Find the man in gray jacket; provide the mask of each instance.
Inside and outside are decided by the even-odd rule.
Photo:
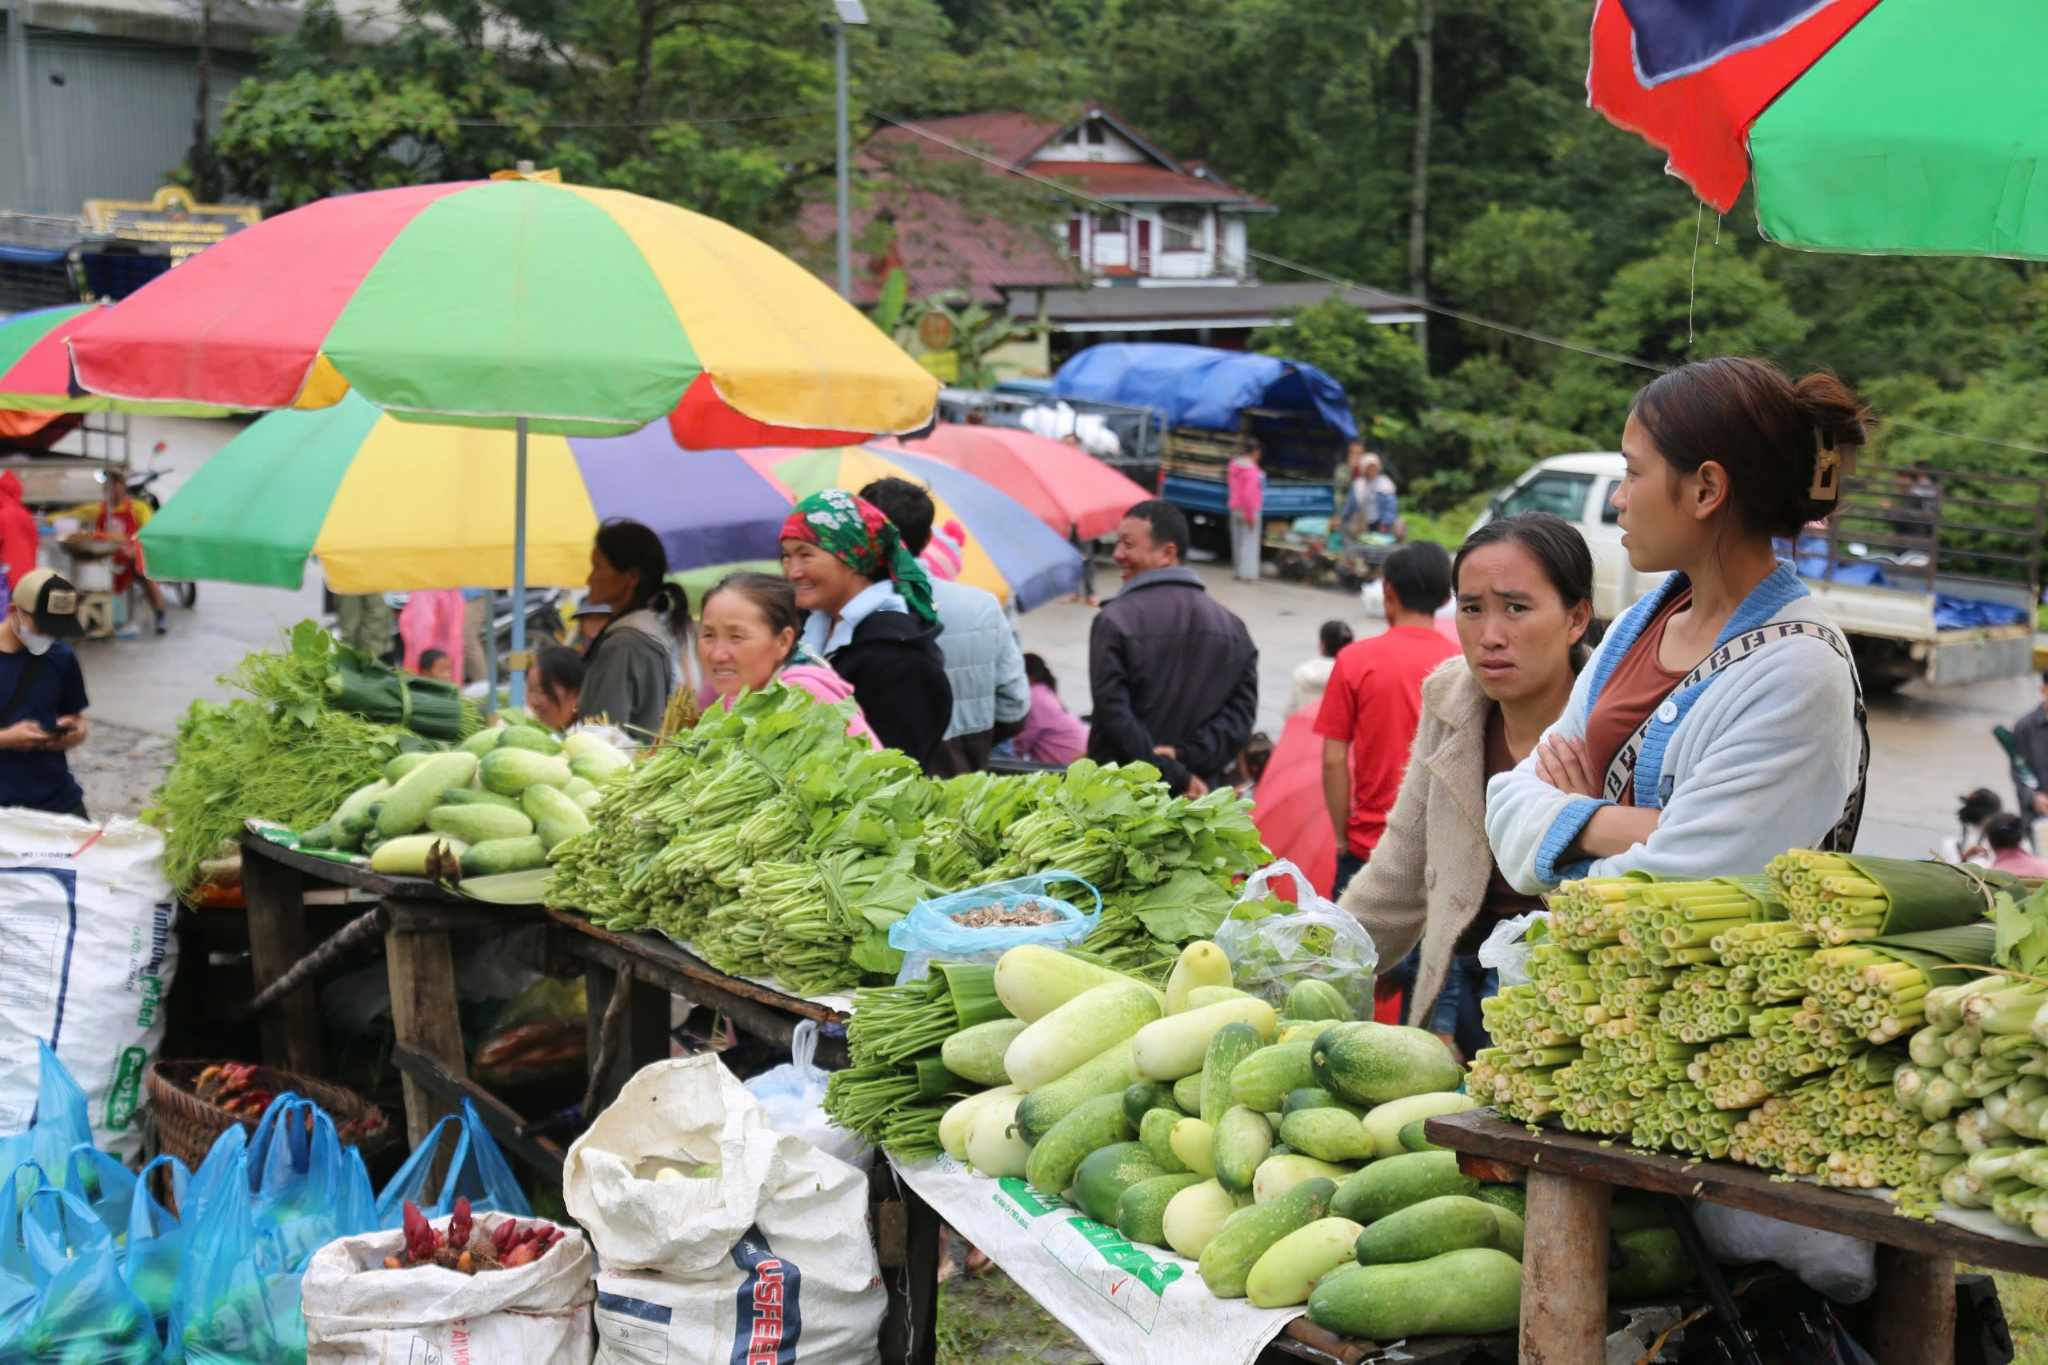
[[[1169,503],[1152,499],[1132,507],[1120,525],[1114,557],[1124,576],[1124,590],[1104,604],[1090,632],[1090,684],[1094,708],[1087,755],[1100,763],[1147,761],[1156,765],[1173,791],[1197,797],[1227,782],[1251,732],[1258,708],[1257,651],[1242,620],[1209,596],[1199,576],[1181,563],[1190,539],[1185,514]]]
[[[992,594],[966,584],[933,579],[932,595],[942,629],[938,640],[953,695],[953,709],[939,763],[939,776],[958,775],[985,769],[994,743],[1018,733],[1029,710],[1030,698],[1021,650],[1001,604]],[[910,554],[920,556],[930,541],[936,511],[927,490],[900,477],[872,481],[858,495],[890,517]]]

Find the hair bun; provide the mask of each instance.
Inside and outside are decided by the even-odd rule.
[[[1794,398],[1813,427],[1822,446],[1827,448],[1858,447],[1866,444],[1871,420],[1869,411],[1842,380],[1829,371],[1817,371],[1804,376],[1794,383]]]

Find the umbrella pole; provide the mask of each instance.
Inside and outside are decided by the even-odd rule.
[[[525,587],[527,447],[527,421],[524,417],[516,419],[515,522],[513,553],[513,606],[509,690],[511,704],[516,707],[524,706],[526,671],[526,636]]]

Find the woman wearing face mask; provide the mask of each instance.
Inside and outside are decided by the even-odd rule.
[[[1562,716],[1528,759],[1490,783],[1486,825],[1497,859],[1517,889],[1536,893],[1569,878],[1642,870],[1678,879],[1758,872],[1787,847],[1848,847],[1860,817],[1867,753],[1859,686],[1847,648],[1771,543],[1834,511],[1844,463],[1865,440],[1865,415],[1851,392],[1832,375],[1812,374],[1796,382],[1761,360],[1724,358],[1690,364],[1654,380],[1638,394],[1621,439],[1628,472],[1613,498],[1632,567],[1671,576],[1617,620],[1581,677]]]
[[[788,581],[760,573],[740,572],[726,576],[704,597],[697,634],[697,653],[706,684],[717,705],[729,705],[742,693],[762,691],[777,685],[798,688],[827,706],[852,699],[854,689],[834,670],[805,651],[798,638],[805,620]],[[856,704],[848,725],[849,732],[880,746]]]
[[[48,569],[32,569],[14,586],[8,611],[0,622],[0,804],[88,818],[82,790],[68,768],[67,752],[83,743],[91,728],[85,712],[88,702],[78,660],[67,641],[83,634],[77,614],[78,595],[72,584]]]
[[[617,520],[600,527],[593,547],[586,602],[611,608],[612,618],[585,650],[587,667],[578,702],[578,719],[610,722],[643,741],[661,731],[669,701],[682,681],[677,652],[690,623],[688,602],[680,589],[664,581],[669,566],[661,541],[649,527],[633,521]]]
[[[1468,538],[1452,563],[1460,657],[1443,662],[1423,683],[1421,715],[1407,770],[1375,856],[1345,889],[1340,902],[1372,935],[1382,963],[1399,962],[1420,939],[1421,954],[1407,1022],[1434,1030],[1468,1057],[1487,1044],[1479,1003],[1498,989],[1497,974],[1478,964],[1476,950],[1499,921],[1541,907],[1506,884],[1487,847],[1484,819],[1486,782],[1527,755],[1562,711],[1585,653],[1582,640],[1590,622],[1593,567],[1589,550],[1576,529],[1552,514],[1530,514],[1491,521]]]
[[[880,510],[845,490],[829,489],[800,500],[781,532],[782,565],[798,607],[807,613],[800,640],[808,654],[826,661],[851,687],[869,725],[883,744],[904,751],[932,774],[952,712],[952,693],[937,640],[940,629],[925,572],[903,546],[897,529]]]

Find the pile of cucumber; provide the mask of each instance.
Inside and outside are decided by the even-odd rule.
[[[1321,980],[1297,982],[1280,1009],[1232,986],[1229,960],[1213,942],[1185,947],[1163,991],[1039,945],[1014,948],[997,963],[995,991],[1013,1016],[956,1033],[941,1053],[951,1072],[991,1088],[954,1104],[939,1127],[946,1152],[991,1176],[1021,1177],[1135,1242],[1164,1247],[1194,1261],[1211,1293],[1271,1308],[1307,1305],[1311,1318],[1334,1331],[1381,1340],[1431,1333],[1510,1331],[1520,1310],[1520,1187],[1482,1185],[1459,1172],[1455,1153],[1430,1149],[1421,1132],[1426,1118],[1474,1107],[1462,1093],[1463,1070],[1443,1043],[1428,1032],[1354,1020],[1339,992]]]
[[[300,835],[301,847],[368,854],[373,871],[453,880],[545,868],[550,853],[561,842],[589,828],[589,815],[607,786],[630,769],[630,760],[596,735],[577,733],[562,739],[535,725],[507,724],[482,729],[451,750],[408,752],[391,759],[380,779],[353,792],[328,820]]]

